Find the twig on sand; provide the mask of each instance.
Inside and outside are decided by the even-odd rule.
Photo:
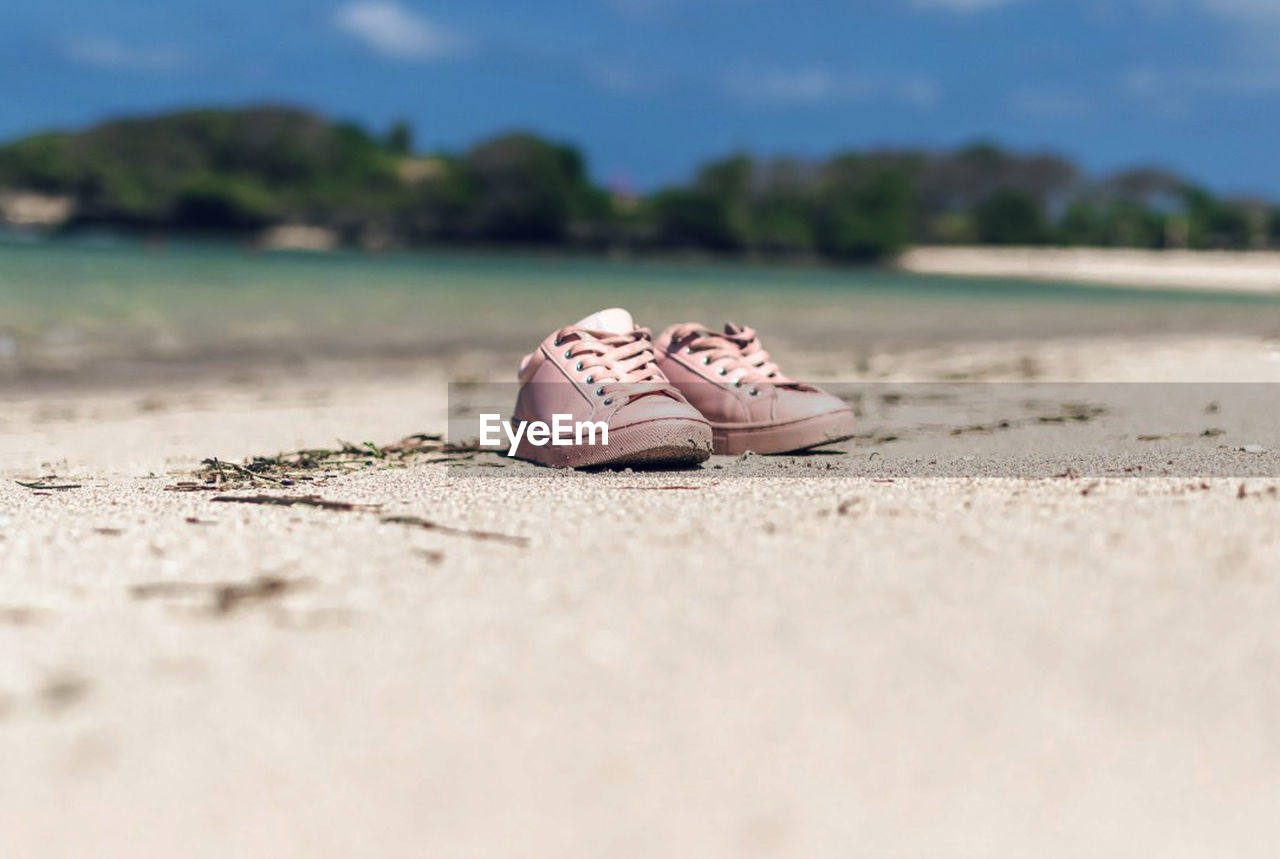
[[[303,506],[342,512],[377,512],[381,510],[381,504],[362,504],[351,502],[327,500],[315,495],[299,496],[277,496],[260,494],[251,496],[217,496],[210,500],[214,502],[251,504],[288,507]]]
[[[265,575],[246,582],[222,582],[208,583],[176,581],[147,583],[136,585],[129,590],[135,599],[144,599],[178,597],[191,593],[208,594],[210,598],[209,610],[215,614],[228,615],[243,607],[276,598],[310,584],[306,579],[287,579],[276,576]]]
[[[202,464],[212,471],[220,471],[226,468],[238,475],[254,480],[259,480],[279,485],[282,480],[263,474],[258,473],[237,464],[220,460],[216,458],[204,459]]]
[[[180,481],[172,485],[165,487],[165,491],[182,492],[187,492],[210,491],[210,492],[223,491],[226,487],[215,484],[202,483],[194,481]]]
[[[304,482],[319,482],[339,474],[348,474],[371,468],[400,468],[412,461],[453,464],[458,460],[473,458],[480,449],[477,442],[446,443],[440,434],[418,433],[383,447],[368,441],[357,444],[339,440],[337,449],[314,448],[266,456],[254,456],[238,464],[214,458],[205,459],[196,474],[197,480],[180,481],[166,488],[171,491],[196,491],[246,488],[268,484],[285,487]]]
[[[705,488],[700,486],[692,485],[673,484],[669,485],[658,485],[654,486],[636,485],[629,485],[614,487],[621,490],[652,491],[676,491],[699,490]]]
[[[444,442],[441,433],[417,433],[381,448],[382,454],[404,456],[410,454],[438,452],[447,454],[474,453],[482,450],[477,439],[458,442]]]
[[[258,494],[250,496],[219,496],[212,498],[212,502],[239,503],[284,507],[303,506],[342,512],[381,512],[382,505],[327,500],[317,496],[279,496]],[[511,535],[481,530],[453,527],[416,516],[402,515],[383,517],[380,521],[385,524],[400,524],[435,531],[443,534],[497,542],[523,547],[530,543],[527,537]]]
[[[230,614],[242,605],[255,603],[278,597],[301,586],[303,582],[272,576],[261,576],[251,582],[223,584],[216,587],[213,592],[214,600],[213,609],[217,614]]]
[[[398,524],[430,530],[449,535],[469,537],[474,539],[501,542],[520,547],[526,547],[529,543],[529,538],[525,537],[473,529],[459,528],[445,525],[420,517],[408,515],[382,517],[381,522],[385,524]]]
[[[39,490],[69,490],[82,488],[82,484],[53,484],[42,481],[38,481],[29,483],[21,481],[14,481],[18,485],[28,489]]]

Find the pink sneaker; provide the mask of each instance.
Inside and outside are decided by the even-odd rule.
[[[514,447],[516,456],[545,465],[577,468],[599,466],[690,466],[706,460],[711,454],[711,431],[708,422],[667,379],[657,364],[649,329],[636,327],[628,311],[613,307],[549,335],[535,351],[523,359],[519,371],[520,389],[513,418],[514,425],[537,422],[551,426],[557,414],[576,424],[584,422],[607,425],[607,444],[601,443],[604,433],[575,435],[575,444],[533,444],[527,432]]]
[[[737,454],[749,451],[764,454],[797,451],[850,438],[854,432],[854,412],[840,399],[817,388],[785,377],[766,352],[752,329],[728,323],[720,334],[694,322],[669,327],[657,340],[658,364],[667,377],[710,422],[716,454]]]

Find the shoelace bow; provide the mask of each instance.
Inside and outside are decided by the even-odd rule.
[[[720,332],[699,328],[693,328],[679,334],[677,338],[691,337],[685,347],[688,354],[702,354],[703,364],[713,367],[726,381],[739,386],[743,384],[793,384],[793,380],[782,374],[778,365],[771,360],[768,352],[762,347],[754,330],[745,326],[730,326],[737,330]]]
[[[563,331],[557,339],[557,344],[565,346],[564,357],[572,361],[576,359],[573,369],[579,372],[589,371],[588,384],[593,384],[597,395],[611,399],[622,394],[632,399],[650,393],[665,393],[675,395],[667,379],[658,367],[649,329],[637,328],[625,334],[600,334],[571,328]],[[637,385],[650,385],[650,390],[636,390]]]

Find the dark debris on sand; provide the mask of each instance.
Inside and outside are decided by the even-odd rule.
[[[229,615],[243,608],[276,599],[308,585],[310,581],[303,579],[290,579],[267,575],[243,582],[155,582],[136,585],[129,591],[133,597],[140,600],[165,599],[194,595],[208,597],[207,611],[216,615]]]
[[[218,496],[210,499],[214,502],[227,503],[237,503],[287,507],[302,506],[342,512],[377,512],[381,510],[381,504],[363,504],[352,502],[327,500],[315,495],[292,496],[254,495],[252,496]]]
[[[396,524],[419,528],[453,536],[460,536],[503,543],[515,546],[524,547],[529,546],[529,539],[525,537],[474,529],[455,527],[441,524],[421,517],[408,515],[382,517],[381,522],[385,524]]]
[[[479,448],[475,443],[455,444],[446,442],[440,434],[418,433],[382,447],[368,441],[358,445],[341,441],[338,448],[313,448],[267,456],[255,456],[242,463],[234,463],[214,458],[205,459],[195,474],[196,480],[180,481],[166,488],[171,491],[221,491],[231,489],[274,486],[289,487],[322,481],[326,478],[373,468],[403,467],[411,460],[449,463],[474,457]]]
[[[43,480],[32,482],[15,481],[16,484],[27,489],[47,491],[47,490],[60,491],[65,491],[83,488],[83,484],[58,484]]]
[[[452,464],[472,458],[480,450],[477,443],[453,444],[446,442],[440,434],[419,433],[381,447],[369,442],[359,445],[343,442],[337,449],[308,449],[271,456],[256,456],[240,465],[212,458],[205,460],[196,475],[198,480],[182,481],[166,488],[170,491],[189,492],[203,491],[222,492],[245,489],[264,489],[319,485],[325,478],[377,467],[404,467],[410,461]],[[209,500],[217,503],[288,507],[306,507],[336,512],[381,513],[384,505],[327,499],[315,494],[268,494],[260,492],[246,495],[219,494]],[[409,526],[450,536],[458,536],[522,547],[530,545],[527,537],[447,525],[417,516],[382,516],[382,524]],[[190,516],[186,521],[191,524],[213,524]]]

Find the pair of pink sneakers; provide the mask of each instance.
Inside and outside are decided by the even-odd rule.
[[[704,461],[712,454],[792,452],[847,439],[855,432],[853,412],[843,401],[819,389],[784,376],[750,328],[727,323],[720,333],[696,323],[673,325],[654,342],[648,329],[637,327],[626,310],[613,307],[553,333],[521,363],[514,423],[607,426],[608,444],[601,443],[604,433],[574,436],[575,443],[550,444],[535,444],[526,432],[515,446],[515,456],[555,467],[631,466],[688,466]]]

